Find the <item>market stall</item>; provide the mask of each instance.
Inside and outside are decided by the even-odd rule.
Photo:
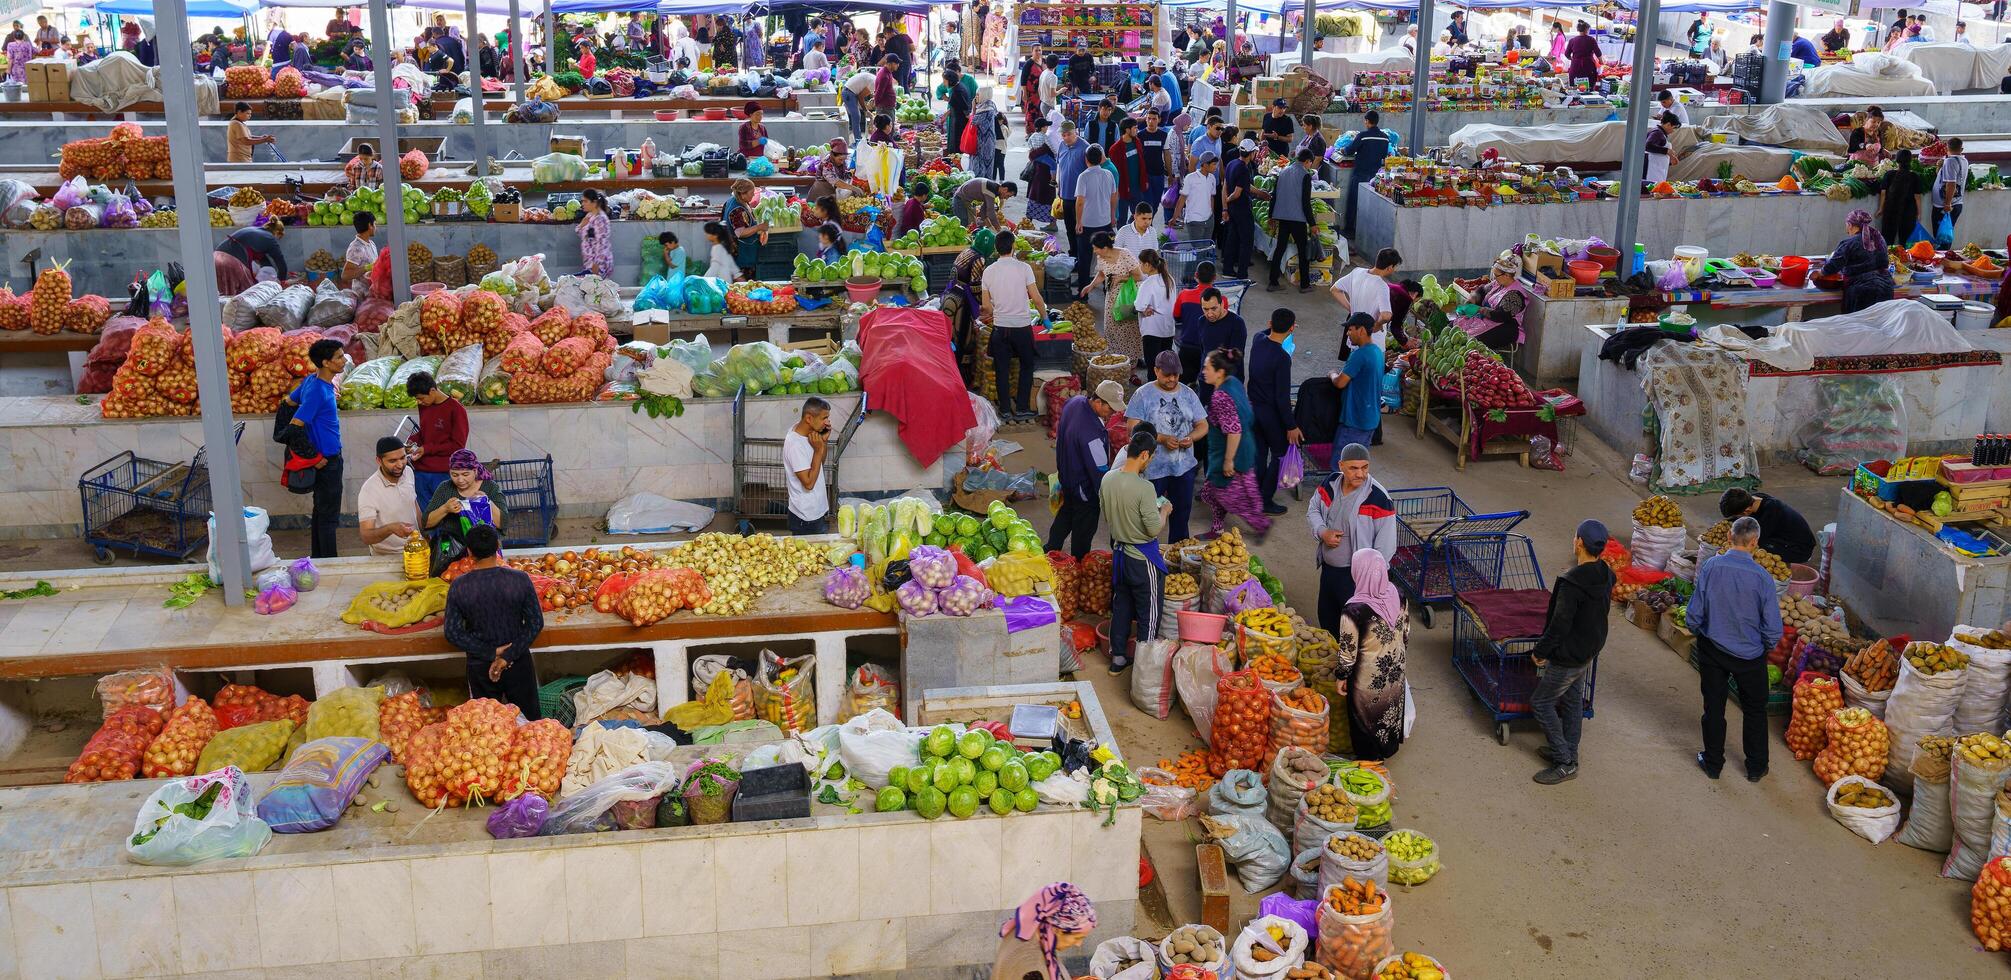
[[[1831,589],[1868,625],[1885,635],[1945,636],[1958,624],[1999,624],[2011,619],[2011,548],[2005,545],[2006,526],[2001,520],[1963,525],[1969,532],[1995,536],[1995,554],[1972,554],[1919,523],[1899,518],[1890,508],[1847,487],[1841,491],[1829,566]]]

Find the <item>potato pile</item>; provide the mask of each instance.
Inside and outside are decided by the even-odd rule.
[[[1110,612],[1112,605],[1112,561],[1110,553],[1101,550],[1091,552],[1078,562],[1071,580],[1074,601],[1080,612],[1095,615],[1104,615]]]
[[[1869,693],[1889,692],[1895,684],[1898,672],[1898,658],[1886,639],[1882,638],[1871,642],[1849,657],[1843,669],[1845,674],[1851,677]]]
[[[1870,809],[1881,809],[1895,805],[1896,800],[1880,787],[1868,783],[1858,782],[1850,785],[1839,791],[1835,801],[1837,805]]]
[[[1673,528],[1685,526],[1679,506],[1671,498],[1658,494],[1642,500],[1633,510],[1632,516],[1635,521],[1645,526],[1661,528]]]
[[[694,611],[701,615],[743,615],[770,587],[791,585],[802,576],[826,572],[831,565],[822,546],[808,543],[793,536],[780,537],[765,533],[745,537],[708,532],[665,553],[662,559],[667,566],[690,568],[701,573],[712,596]],[[1110,576],[1102,577],[1107,591]]]
[[[1180,601],[1192,598],[1199,594],[1199,584],[1193,575],[1185,573],[1173,573],[1166,578],[1164,589],[1164,596],[1169,599]]]
[[[1369,862],[1374,860],[1384,852],[1383,846],[1376,841],[1362,834],[1350,833],[1331,837],[1327,843],[1328,850],[1358,862]]]
[[[184,703],[168,713],[164,728],[148,747],[142,761],[141,774],[148,778],[158,778],[186,776],[194,773],[204,747],[219,731],[218,722],[208,703],[199,697],[191,695]]]
[[[1916,641],[1908,644],[1903,654],[1908,663],[1917,671],[1926,676],[1931,676],[1949,671],[1966,669],[1969,665],[1968,655],[1954,648],[1926,641]]]
[[[1833,712],[1843,708],[1840,686],[1835,679],[1812,673],[1806,673],[1794,684],[1790,720],[1785,731],[1785,740],[1796,761],[1807,761],[1816,757],[1826,744],[1826,723]]]
[[[1221,964],[1226,954],[1223,938],[1219,932],[1207,925],[1185,925],[1174,930],[1162,941],[1161,948],[1169,965],[1193,964],[1198,966],[1207,967]]]
[[[237,189],[228,199],[228,206],[237,208],[262,207],[266,202],[266,197],[254,187],[245,186]]]
[[[1726,520],[1720,520],[1706,529],[1699,537],[1700,542],[1713,546],[1719,550],[1723,550],[1729,546],[1730,522]]]
[[[1975,934],[1986,950],[1993,952],[2003,951],[2011,942],[2011,854],[1993,858],[1984,866],[1972,888],[1971,922]]]
[[[1799,639],[1815,642],[1834,652],[1844,652],[1837,649],[1838,643],[1849,639],[1848,630],[1822,607],[1805,597],[1790,594],[1781,596],[1778,601],[1783,626],[1794,629]]]
[[[1231,528],[1212,541],[1206,543],[1202,549],[1203,560],[1214,565],[1219,569],[1232,568],[1248,569],[1249,553],[1241,535],[1240,529]]]
[[[1329,824],[1352,824],[1356,816],[1356,808],[1346,797],[1345,793],[1336,785],[1324,784],[1315,787],[1302,798],[1301,810],[1307,815]],[[1355,837],[1342,840],[1354,839],[1368,842],[1366,837]]]
[[[498,262],[499,256],[491,247],[485,244],[477,244],[467,253],[466,258],[468,264],[477,266],[484,265],[493,265]]]
[[[1825,722],[1825,744],[1814,760],[1814,773],[1828,786],[1847,776],[1856,775],[1868,780],[1876,778],[1884,772],[1888,761],[1889,733],[1885,725],[1866,709],[1854,707],[1833,712]]]
[[[1755,548],[1752,554],[1754,559],[1760,566],[1771,574],[1776,581],[1788,581],[1791,574],[1788,564],[1784,560],[1763,548]]]
[[[335,272],[341,268],[341,264],[326,248],[319,248],[309,255],[304,264],[305,268],[311,272]]]
[[[2011,637],[2000,630],[1992,630],[1987,633],[1979,634],[1971,633],[1967,634],[1958,632],[1954,634],[1955,638],[1969,644],[1991,650],[2011,650]]]

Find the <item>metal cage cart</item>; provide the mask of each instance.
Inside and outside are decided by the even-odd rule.
[[[89,469],[79,481],[85,541],[94,548],[94,562],[108,566],[115,558],[114,549],[128,549],[137,557],[144,554],[185,561],[207,546],[211,495],[205,445],[186,463],[151,460],[127,450]],[[233,442],[241,438],[246,423],[240,422],[234,425]]]
[[[733,397],[733,465],[735,486],[734,515],[741,520],[786,520],[788,513],[788,472],[782,458],[783,436],[755,437],[747,435],[746,390],[743,386]],[[830,512],[835,512],[839,493],[838,466],[844,452],[867,411],[863,395],[853,412],[845,421],[824,460],[824,477]]]
[[[1482,552],[1472,548],[1454,548],[1449,545],[1452,538],[1505,534],[1529,516],[1528,510],[1477,514],[1449,487],[1422,487],[1390,491],[1398,522],[1396,551],[1390,562],[1391,579],[1415,603],[1425,628],[1433,626],[1432,604],[1452,601],[1460,591],[1495,586],[1501,573],[1498,557],[1494,564],[1476,563]]]
[[[489,464],[495,480],[501,489],[506,513],[502,530],[502,544],[506,547],[542,546],[549,543],[556,527],[556,501],[553,459],[547,454],[544,458],[497,461]]]
[[[1497,742],[1507,745],[1510,721],[1532,718],[1531,700],[1537,683],[1537,669],[1530,655],[1542,628],[1550,597],[1531,541],[1520,533],[1454,537],[1446,545],[1475,565],[1496,568],[1500,575],[1493,585],[1461,586],[1454,604],[1454,667],[1493,718]],[[1582,716],[1592,718],[1597,663],[1588,677]]]

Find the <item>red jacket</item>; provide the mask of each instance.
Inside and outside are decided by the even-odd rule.
[[[432,473],[446,473],[452,452],[466,447],[469,430],[468,416],[464,406],[451,397],[439,403],[419,408],[420,437],[422,456],[413,466],[414,470]]]

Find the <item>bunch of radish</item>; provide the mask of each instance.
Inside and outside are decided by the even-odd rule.
[[[1478,351],[1469,351],[1460,373],[1461,383],[1469,403],[1481,408],[1536,408],[1538,401],[1533,392],[1514,370],[1488,354]]]

